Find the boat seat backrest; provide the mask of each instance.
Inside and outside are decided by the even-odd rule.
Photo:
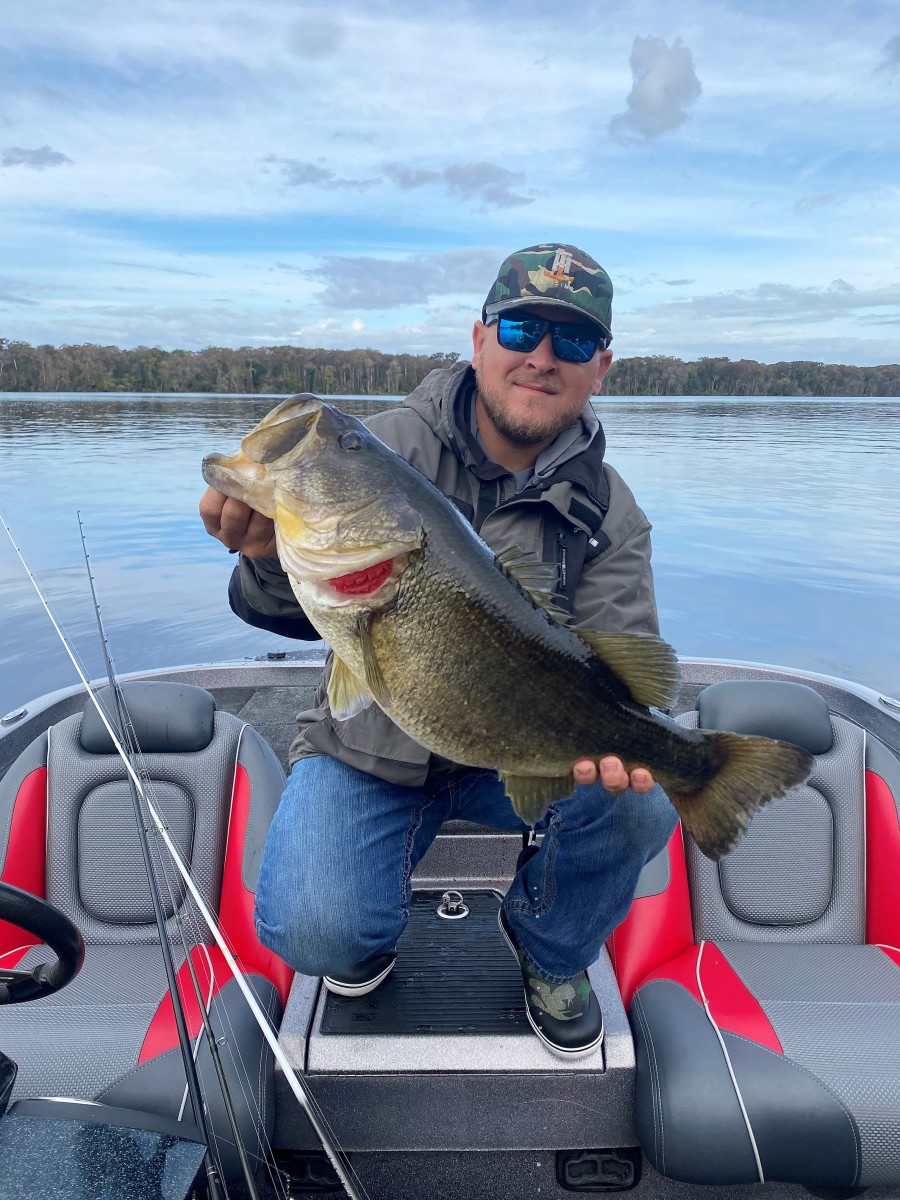
[[[685,843],[695,940],[772,943],[865,943],[866,914],[865,843],[865,734],[857,725],[830,713],[823,698],[806,685],[777,681],[727,681],[705,689],[696,709],[677,718],[685,726],[763,735],[800,745],[814,755],[815,765],[809,781],[757,812],[745,836],[731,853],[716,864],[701,854],[691,838]]]
[[[92,705],[50,729],[47,757],[48,820],[46,874],[46,897],[75,921],[88,944],[135,945],[157,942],[157,932],[134,816],[130,786],[124,766]],[[128,710],[142,752],[139,770],[145,793],[159,810],[206,903],[217,910],[238,743],[245,724],[230,714],[216,711],[212,697],[201,689],[178,684],[137,684],[126,685]],[[168,864],[160,891],[171,934],[175,932],[176,908],[196,941],[211,940],[175,868]],[[169,862],[165,849],[154,857]],[[151,826],[151,847],[157,842]],[[161,688],[167,702],[160,705]]]

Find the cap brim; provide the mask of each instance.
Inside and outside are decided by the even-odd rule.
[[[535,296],[528,296],[498,302],[492,305],[483,307],[483,317],[496,316],[520,308],[552,307],[578,316],[599,328],[608,340],[612,340],[612,331],[597,318],[579,306],[562,300]]]

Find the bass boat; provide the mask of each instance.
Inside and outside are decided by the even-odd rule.
[[[755,664],[685,659],[676,719],[688,726],[761,734],[800,744],[816,758],[809,781],[759,813],[735,851],[714,864],[680,830],[643,872],[631,910],[589,972],[606,1023],[602,1049],[574,1062],[553,1057],[529,1030],[519,969],[498,928],[497,910],[523,848],[517,835],[460,823],[447,823],[414,874],[409,923],[391,977],[363,997],[332,994],[319,979],[296,975],[257,941],[251,912],[261,848],[281,792],[293,713],[309,706],[323,662],[310,651],[238,663],[185,666],[81,685],[27,702],[0,723],[0,1196],[110,1200],[220,1196],[311,1197],[329,1194],[364,1200],[567,1200],[577,1194],[631,1193],[638,1200],[900,1197],[900,703],[845,680]]]

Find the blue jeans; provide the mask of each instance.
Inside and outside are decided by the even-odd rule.
[[[297,971],[312,976],[338,974],[367,957],[394,949],[408,921],[413,870],[447,819],[463,819],[514,832],[527,828],[514,812],[495,773],[482,771],[416,788],[393,784],[327,756],[300,759],[290,774],[264,848],[256,895],[256,923],[260,939]],[[660,786],[641,796],[629,790],[617,798],[598,784],[578,787],[574,798],[553,806],[537,828],[545,831],[540,851],[518,870],[504,900],[505,913],[522,949],[542,976],[554,983],[564,982],[596,960],[608,935],[628,912],[641,868],[667,843],[678,817]]]

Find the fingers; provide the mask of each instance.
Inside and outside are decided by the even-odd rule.
[[[257,512],[241,501],[227,497],[213,488],[208,488],[200,500],[199,512],[207,533],[221,542],[230,550],[239,551],[252,559],[277,555],[273,521]]]
[[[599,781],[611,794],[618,795],[630,788],[636,793],[645,794],[654,787],[655,781],[650,771],[643,767],[634,767],[629,774],[620,758],[613,756],[606,756],[597,762],[587,759],[579,760],[575,765],[573,772],[576,783],[580,785],[591,785]]]

